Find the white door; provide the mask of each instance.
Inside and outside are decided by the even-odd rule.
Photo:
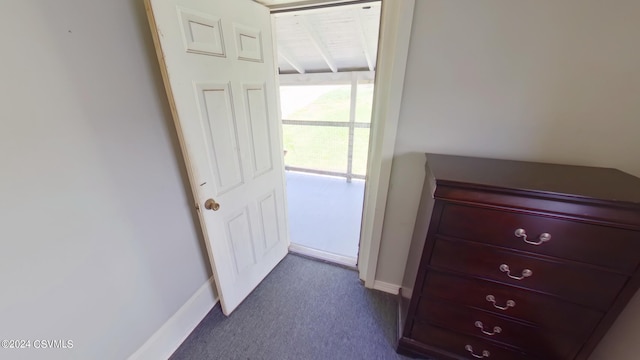
[[[276,70],[273,52],[270,14],[267,8],[249,0],[145,0],[165,85],[189,174],[223,312],[229,315],[286,255],[289,243],[286,222],[282,145],[276,98]]]

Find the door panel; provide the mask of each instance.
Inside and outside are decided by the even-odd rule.
[[[261,31],[244,25],[234,24],[235,41],[238,59],[241,60],[263,62],[263,57]]]
[[[270,137],[270,124],[274,122],[268,118],[268,113],[266,108],[267,102],[264,89],[264,85],[261,84],[257,85],[243,85],[244,102],[247,106],[246,111],[248,117],[251,140],[250,140],[253,169],[253,176],[254,178],[272,170],[273,165],[272,156],[270,151],[272,144]]]
[[[211,16],[205,13],[185,10],[178,7],[182,29],[182,34],[185,45],[186,51],[196,53],[225,57],[224,44],[222,36],[222,25],[220,17]]]
[[[200,118],[202,129],[202,134],[206,143],[209,165],[215,178],[215,195],[219,196],[243,183],[242,167],[238,145],[238,128],[232,107],[229,84],[197,84],[196,89],[199,100]]]
[[[248,269],[251,265],[255,264],[255,252],[253,238],[250,228],[250,223],[248,214],[248,210],[245,208],[233,216],[226,222],[228,239],[230,247],[232,251],[233,263],[236,276],[241,276],[244,271]]]
[[[281,236],[277,224],[279,223],[278,218],[278,208],[276,200],[276,195],[274,192],[270,192],[259,200],[259,205],[260,219],[264,236],[264,251],[270,250],[273,246],[277,244]]]
[[[271,33],[271,21],[268,9],[249,0],[145,0],[162,74],[191,182],[223,312],[229,315],[287,253],[289,241],[286,225],[283,154],[277,107],[276,74]],[[220,205],[215,211],[205,209],[205,201],[212,199]]]

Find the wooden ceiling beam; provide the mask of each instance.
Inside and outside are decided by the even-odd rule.
[[[359,34],[360,41],[367,64],[370,71],[374,71],[375,69],[374,57],[367,40],[365,31],[359,11],[355,8],[352,12],[355,22],[358,34]]]
[[[279,56],[295,69],[299,74],[305,74],[306,70],[305,69],[292,55],[289,51],[280,46],[278,46],[278,52]]]
[[[323,42],[321,38],[315,29],[304,16],[299,16],[298,19],[300,24],[305,30],[310,39],[313,46],[317,49],[321,56],[328,66],[332,72],[337,72],[338,70],[337,66],[334,59],[329,52],[326,46]]]

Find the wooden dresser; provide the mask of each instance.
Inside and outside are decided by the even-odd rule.
[[[398,352],[436,359],[586,359],[640,286],[640,179],[617,170],[610,169],[427,154],[427,168],[422,198],[401,291]]]

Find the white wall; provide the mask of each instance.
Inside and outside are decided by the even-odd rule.
[[[183,168],[141,0],[5,0],[0,3],[0,308],[0,339],[68,339],[74,342],[73,350],[0,350],[0,358],[123,359],[134,352],[207,281],[210,273],[192,208]]]
[[[457,0],[419,0],[416,4],[399,126],[376,280],[397,284],[401,281],[424,176],[424,152],[430,152],[612,167],[640,176],[640,20],[640,3],[636,0],[549,0],[527,1],[492,0],[475,1]],[[640,339],[640,298],[637,297],[592,358],[617,360],[638,358],[634,346]]]

